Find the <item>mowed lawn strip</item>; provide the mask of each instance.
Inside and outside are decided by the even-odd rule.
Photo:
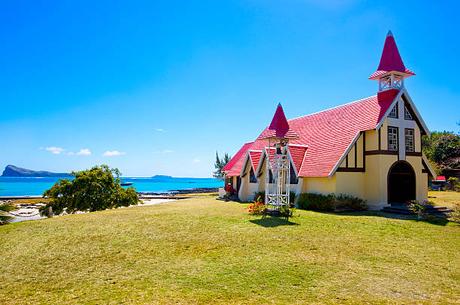
[[[185,303],[243,304],[258,303],[293,304],[300,303],[371,303],[375,304],[416,303],[456,303],[460,301],[460,226],[455,224],[439,225],[407,219],[388,218],[386,213],[370,212],[342,215],[297,210],[290,223],[275,219],[263,220],[259,217],[247,215],[245,204],[218,201],[212,198],[202,197],[153,206],[135,207],[12,224],[0,227],[0,304],[52,303],[56,304]]]

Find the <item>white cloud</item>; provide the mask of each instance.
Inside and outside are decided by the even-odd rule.
[[[80,151],[76,153],[76,155],[83,156],[87,156],[91,155],[91,153],[90,149],[86,148],[82,148],[84,149],[80,149]]]
[[[63,148],[59,147],[52,146],[50,147],[43,148],[47,151],[53,154],[61,154],[64,150]]]
[[[155,131],[160,132],[165,132],[165,130],[161,128],[156,128]]]
[[[124,155],[126,154],[125,152],[121,152],[117,150],[112,150],[114,151],[107,151],[103,153],[103,156],[107,157],[111,157]]]
[[[197,158],[196,158],[192,160],[193,163],[197,163],[201,162],[201,160]]]

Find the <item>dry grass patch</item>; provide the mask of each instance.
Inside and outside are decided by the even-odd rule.
[[[445,206],[451,208],[455,206],[460,206],[460,192],[448,191],[430,191],[428,194],[428,200],[433,202],[437,205],[441,206]]]

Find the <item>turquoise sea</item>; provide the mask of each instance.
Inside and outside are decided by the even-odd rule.
[[[198,188],[217,188],[223,186],[223,182],[220,180],[212,178],[177,178],[171,177],[160,179],[156,178],[134,177],[121,177],[122,182],[131,182],[133,187],[139,192],[168,192],[176,190],[186,190]],[[33,196],[42,195],[44,191],[48,189],[56,182],[60,179],[69,179],[67,178],[59,178],[18,177],[0,177],[0,196]]]

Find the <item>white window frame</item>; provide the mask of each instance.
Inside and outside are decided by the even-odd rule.
[[[410,112],[407,108],[407,106],[404,106],[404,119],[407,120],[413,120],[413,118]]]
[[[393,118],[398,118],[398,104],[397,102],[390,112],[388,116],[388,117]]]
[[[415,150],[415,130],[412,128],[405,128],[405,151],[408,152],[414,152]]]
[[[388,133],[387,137],[388,141],[387,146],[388,144],[388,150],[391,151],[398,151],[399,149],[399,128],[394,126],[388,126],[387,133]]]

